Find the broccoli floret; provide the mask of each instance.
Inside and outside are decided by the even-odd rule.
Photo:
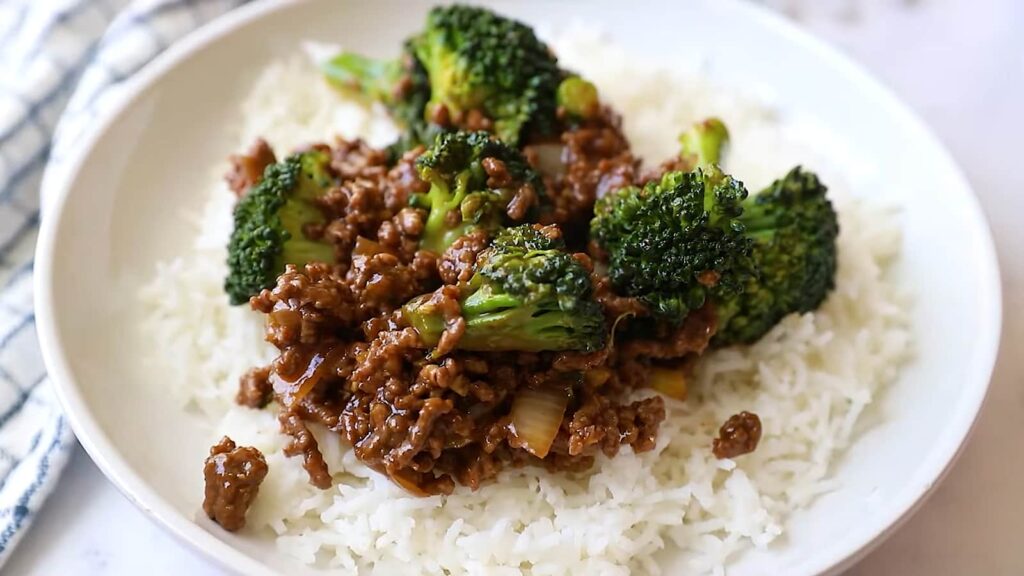
[[[738,221],[747,192],[742,183],[725,174],[717,166],[711,165],[689,172],[672,171],[642,187],[629,186],[605,196],[595,205],[595,216],[591,223],[591,237],[608,257],[608,272],[613,284],[620,293],[641,298],[658,319],[677,324],[683,320],[688,312],[701,307],[711,295],[737,293],[753,271],[750,255],[753,241],[745,236],[743,225]]]
[[[513,146],[518,146],[525,137],[546,137],[556,133],[559,127],[558,108],[563,108],[570,122],[588,119],[600,111],[597,91],[591,83],[558,67],[557,59],[529,26],[480,7],[453,5],[431,9],[423,30],[406,41],[402,57],[394,60],[377,60],[351,53],[342,53],[323,64],[324,74],[335,84],[342,87],[356,87],[369,96],[385,103],[407,130],[391,148],[394,154],[421,144],[429,144],[437,134],[447,129],[433,122],[435,106],[444,106],[454,127],[464,127],[468,112],[476,109],[493,122],[492,130],[497,137]]]
[[[429,13],[424,31],[411,39],[411,46],[427,73],[431,94],[427,108],[428,114],[433,105],[444,105],[454,117],[477,108],[494,122],[494,132],[502,140],[516,147],[526,134],[548,135],[554,133],[556,126],[556,93],[563,76],[556,59],[530,27],[520,22],[500,16],[487,9],[462,5],[435,7]]]
[[[681,150],[680,154],[683,160],[687,161],[691,168],[695,168],[720,163],[723,149],[729,140],[729,133],[724,123],[719,118],[710,118],[695,124],[679,136]]]
[[[465,330],[457,344],[458,349],[481,351],[540,351],[573,350],[594,351],[603,347],[607,331],[601,307],[593,298],[589,273],[578,260],[568,253],[561,238],[548,236],[540,225],[524,225],[501,231],[478,259],[476,271],[462,291],[459,299]],[[437,344],[444,329],[444,318],[432,303],[429,293],[412,300],[403,307],[403,315],[417,331],[424,343],[430,346]]]
[[[753,259],[759,271],[759,275],[746,281],[742,294],[721,297],[716,301],[720,326],[714,339],[715,345],[748,344],[756,341],[788,314],[810,312],[820,305],[834,286],[837,261],[836,248],[838,225],[836,213],[826,195],[827,189],[814,174],[795,167],[784,177],[744,202],[744,212],[740,219],[746,229],[746,235],[754,240]]]
[[[478,227],[492,232],[512,221],[508,214],[509,204],[522,186],[531,186],[536,200],[523,217],[529,219],[536,214],[537,206],[545,197],[543,181],[518,151],[495,139],[485,132],[446,132],[437,136],[434,144],[416,160],[421,179],[431,184],[429,192],[413,198],[414,205],[429,210],[420,246],[440,254],[457,238]],[[490,178],[484,168],[485,159],[493,159],[502,162],[509,177],[497,187],[487,185]]]
[[[228,246],[228,273],[224,286],[232,304],[241,304],[265,288],[272,286],[286,264],[300,265],[314,261],[331,262],[335,259],[332,245],[307,238],[303,231],[305,225],[325,222],[325,216],[312,201],[325,193],[332,183],[328,168],[330,159],[327,153],[315,150],[294,155],[281,162],[268,166],[261,181],[239,200],[234,211],[234,227]]]
[[[322,71],[331,83],[342,89],[357,89],[372,99],[382,102],[389,110],[391,114],[404,128],[403,134],[389,149],[394,160],[404,152],[418,145],[431,142],[441,128],[425,120],[425,109],[431,94],[429,79],[425,70],[413,52],[410,42],[406,42],[400,57],[396,59],[375,59],[351,52],[343,52],[323,63]]]

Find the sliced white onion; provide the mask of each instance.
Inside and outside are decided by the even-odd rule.
[[[304,372],[293,380],[283,377],[273,370],[270,375],[270,381],[275,391],[282,396],[282,402],[286,407],[290,407],[301,401],[319,382],[323,378],[336,368],[338,363],[344,358],[345,350],[343,346],[337,346],[326,351],[319,350],[310,355]]]
[[[569,401],[570,392],[567,387],[555,383],[517,391],[512,407],[511,414],[512,419],[511,432],[523,443],[526,450],[539,458],[546,457],[559,430]]]
[[[543,174],[550,177],[557,177],[561,175],[565,172],[565,164],[562,158],[564,147],[561,143],[547,143],[537,144],[532,146],[537,155],[537,169]]]

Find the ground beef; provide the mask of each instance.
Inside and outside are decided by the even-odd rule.
[[[444,104],[439,103],[433,105],[427,112],[430,122],[444,128],[456,128],[469,131],[493,131],[493,122],[481,109],[476,109],[453,111]]]
[[[626,405],[617,405],[607,396],[596,390],[585,390],[581,405],[572,415],[569,422],[568,454],[572,456],[586,453],[591,446],[599,448],[606,456],[612,457],[616,455],[621,444],[629,444],[638,452],[653,449],[658,427],[665,417],[664,400],[658,395]]]
[[[385,182],[384,191],[385,207],[395,213],[408,206],[411,195],[417,193],[425,193],[429,191],[430,185],[419,177],[419,173],[415,165],[416,158],[424,151],[424,147],[417,147],[405,153],[389,171]]]
[[[443,128],[447,128],[452,126],[452,116],[448,107],[442,103],[435,103],[428,111],[428,117],[431,123]]]
[[[589,373],[604,366],[607,362],[611,349],[607,347],[593,352],[567,351],[558,352],[554,354],[551,364],[552,369],[557,372],[573,372]]]
[[[481,165],[488,177],[486,184],[491,188],[504,188],[508,186],[512,183],[512,179],[504,162],[498,158],[490,157],[482,159]]]
[[[463,129],[471,131],[492,131],[494,124],[492,120],[480,109],[471,109],[464,114],[464,116],[460,119]]]
[[[756,414],[744,411],[729,418],[721,427],[719,431],[719,437],[714,439],[712,449],[714,455],[719,459],[732,458],[752,452],[756,449],[762,434],[762,428],[760,419]]]
[[[398,256],[404,262],[408,262],[414,259],[419,247],[419,240],[425,224],[426,211],[407,207],[401,210],[389,220],[382,222],[377,233],[377,239],[381,246]]]
[[[250,370],[243,375],[240,380],[239,389],[236,396],[236,403],[240,405],[256,409],[263,408],[272,400],[273,394],[273,388],[269,380],[270,371],[269,367],[258,367]]]
[[[445,285],[435,291],[427,301],[425,305],[439,311],[444,321],[444,329],[433,352],[436,356],[444,356],[454,350],[466,329],[466,323],[462,315],[461,306],[459,301],[460,291],[459,287],[454,285]]]
[[[277,161],[274,152],[265,140],[259,137],[245,153],[229,156],[230,169],[225,178],[230,189],[240,198],[252,187],[261,181],[265,168]]]
[[[280,413],[279,418],[281,432],[292,437],[284,449],[284,455],[289,456],[303,455],[303,466],[309,477],[310,483],[321,489],[331,488],[332,482],[327,465],[318,446],[317,441],[304,422],[302,416],[293,410]]]
[[[555,362],[561,362],[561,369],[597,367],[608,352],[558,355],[558,359],[529,353],[483,354],[454,351],[441,360],[427,360],[416,332],[408,327],[379,331],[369,343],[354,342],[343,355],[323,362],[330,365],[323,380],[281,417],[282,431],[294,437],[286,453],[302,456],[313,485],[324,486],[330,478],[315,441],[304,422],[316,422],[344,436],[361,460],[392,478],[398,484],[418,494],[450,493],[456,482],[474,488],[494,477],[506,463],[542,465],[559,470],[581,470],[591,466],[597,451],[613,456],[624,443],[641,452],[653,448],[659,424],[665,417],[663,401],[658,396],[624,405],[599,392],[609,377],[584,380],[576,394],[577,400],[567,412],[550,457],[540,461],[524,449],[509,432],[509,408],[516,389],[549,375]],[[279,369],[294,372],[309,372],[301,358],[294,366]]]
[[[649,311],[646,305],[639,298],[623,296],[616,294],[609,277],[601,275],[595,275],[592,280],[594,287],[594,297],[601,306],[608,322],[613,324],[622,319],[649,316]]]
[[[349,140],[341,138],[337,138],[331,150],[331,167],[343,181],[362,179],[376,181],[382,181],[388,170],[388,156],[385,151],[371,147],[362,139]]]
[[[245,515],[258,493],[260,485],[269,470],[261,451],[251,447],[239,447],[229,438],[225,436],[210,449],[210,454],[204,464],[205,494],[203,508],[208,517],[228,531],[237,531],[245,526]]]
[[[316,201],[328,216],[329,222],[318,230],[307,231],[311,238],[322,238],[335,246],[339,266],[346,270],[350,264],[350,256],[359,238],[364,238],[381,244],[405,263],[411,261],[415,254],[422,229],[423,212],[408,208],[410,194],[428,191],[430,187],[419,178],[414,164],[416,156],[422,152],[422,147],[404,155],[393,167],[387,167],[387,153],[371,148],[361,140],[350,141],[339,138],[331,152],[331,165],[340,178],[340,184]]]
[[[375,239],[382,223],[390,219],[394,215],[386,208],[382,189],[374,181],[365,179],[355,179],[342,184],[328,192],[320,201],[322,205],[327,207],[332,219],[324,229],[324,238],[335,245],[339,254],[350,254],[358,238]]]
[[[675,359],[682,358],[689,354],[700,354],[706,349],[716,329],[717,319],[713,306],[707,305],[688,315],[679,327],[665,333],[655,332],[650,338],[639,338],[628,340],[621,345],[622,354],[626,356],[660,359]]]
[[[482,230],[478,229],[456,239],[446,250],[438,262],[438,270],[441,280],[446,284],[452,285],[467,282],[473,275],[478,254],[487,247],[489,240],[488,235]]]
[[[349,285],[335,275],[331,266],[323,263],[314,263],[305,265],[301,271],[293,265],[286,266],[285,272],[280,275],[273,289],[266,289],[250,300],[253,309],[268,315],[266,326],[266,340],[280,349],[299,344],[308,345],[318,343],[323,339],[346,333],[357,327],[360,320],[356,315],[356,299]]]
[[[584,236],[593,212],[593,207],[596,199],[613,190],[632,184],[639,171],[639,160],[631,153],[629,143],[621,129],[621,120],[611,111],[607,109],[595,119],[566,131],[561,136],[564,171],[550,180],[548,190],[552,197],[554,206],[547,218],[563,227],[568,235],[573,238]]]
[[[414,296],[428,291],[428,286],[423,285],[415,269],[405,263],[396,255],[375,242],[360,237],[353,253],[351,266],[346,275],[345,280],[356,300],[356,316],[362,320],[375,316],[388,313],[399,307]]]
[[[428,290],[439,283],[438,257],[434,252],[427,250],[418,250],[414,253],[412,261],[408,265],[414,279],[418,282],[421,289]]]
[[[472,352],[456,349],[465,327],[458,298],[489,238],[480,230],[459,238],[441,256],[418,248],[427,212],[407,205],[411,195],[429,189],[417,176],[414,160],[423,148],[411,151],[388,168],[386,155],[360,141],[338,140],[328,151],[339,182],[319,203],[329,221],[307,233],[335,245],[337,262],[286,267],[274,286],[251,299],[251,306],[266,315],[266,339],[280,350],[270,366],[247,373],[239,384],[238,403],[254,407],[277,404],[280,430],[290,438],[284,454],[300,457],[313,485],[327,489],[332,478],[314,433],[339,434],[351,447],[357,458],[416,495],[448,494],[459,484],[475,489],[496,476],[506,466],[540,465],[554,471],[582,471],[593,465],[597,455],[614,456],[624,444],[638,452],[653,449],[666,410],[660,395],[631,402],[623,400],[635,389],[645,386],[652,362],[679,362],[703,351],[714,329],[715,317],[711,308],[694,312],[679,328],[643,332],[630,323],[650,320],[647,308],[638,299],[619,296],[586,253],[573,254],[590,274],[595,294],[610,324],[623,319],[613,346],[593,352]],[[633,182],[638,168],[616,118],[607,111],[600,119],[570,129],[561,136],[567,171],[550,179],[555,225],[535,225],[550,238],[563,238],[573,246],[573,231],[584,234],[595,198],[611,188]],[[516,434],[512,422],[513,401],[522,388],[548,385],[554,377],[564,387],[569,399],[546,458],[537,458]],[[436,347],[427,346],[403,318],[401,306],[412,298],[427,293],[444,312],[445,330]],[[536,190],[520,186],[507,213],[512,220],[524,217],[537,205]],[[489,158],[483,166],[492,187],[508,186],[511,177],[503,162]],[[454,119],[447,110],[434,110],[449,122],[488,124],[485,116],[471,112]]]

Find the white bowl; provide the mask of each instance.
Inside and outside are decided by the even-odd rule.
[[[47,365],[80,441],[105,474],[135,503],[187,543],[243,574],[306,573],[265,541],[231,535],[196,519],[201,498],[200,469],[208,432],[196,418],[178,410],[154,385],[137,385],[140,378],[161,379],[141,364],[129,328],[137,319],[127,312],[137,284],[111,280],[136,276],[183,247],[182,224],[172,214],[202,205],[207,175],[202,168],[234,146],[225,129],[239,114],[236,105],[256,71],[276,54],[304,40],[339,42],[384,55],[420,23],[427,4],[391,0],[369,3],[321,1],[261,3],[235,11],[176,44],[133,79],[125,100],[83,144],[67,178],[55,184],[52,208],[44,220],[38,246],[36,300],[39,332]],[[861,437],[834,471],[843,486],[792,518],[785,540],[742,557],[729,574],[820,574],[845,567],[903,520],[943,476],[968,434],[987,390],[1000,332],[1000,283],[989,231],[972,191],[946,150],[910,111],[854,64],[781,19],[745,3],[727,0],[633,3],[605,0],[584,3],[507,2],[498,9],[532,22],[564,23],[577,14],[606,26],[630,53],[672,65],[671,56],[698,48],[708,55],[716,81],[771,90],[779,107],[815,121],[863,159],[854,191],[904,206],[904,246],[897,274],[916,296],[912,312],[917,357],[881,400],[884,421]]]

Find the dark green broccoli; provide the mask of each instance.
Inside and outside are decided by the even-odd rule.
[[[716,345],[747,344],[755,342],[790,312],[804,313],[816,309],[834,286],[836,266],[837,215],[826,195],[827,189],[814,174],[795,167],[784,177],[744,202],[744,212],[740,219],[746,229],[746,235],[754,240],[753,259],[759,271],[759,275],[746,281],[742,294],[718,297],[717,303],[719,327],[714,340]]]
[[[682,159],[686,160],[691,168],[695,168],[720,163],[723,149],[729,140],[729,133],[724,123],[719,118],[709,118],[695,124],[679,136],[681,150],[680,154]]]
[[[428,208],[428,214],[421,240],[422,247],[440,254],[458,237],[478,228],[492,232],[514,220],[508,214],[510,203],[523,186],[533,187],[533,201],[524,212],[518,220],[529,219],[536,214],[538,204],[546,197],[543,182],[518,151],[495,139],[486,132],[445,132],[436,137],[435,143],[416,160],[421,179],[431,184],[429,193],[413,197],[414,206]],[[489,186],[490,177],[484,167],[486,159],[499,160],[503,165],[508,178],[498,186]]]
[[[475,273],[462,290],[459,301],[466,329],[456,345],[458,349],[482,351],[538,351],[573,350],[594,351],[603,347],[607,331],[601,307],[592,297],[592,288],[588,270],[568,252],[562,239],[539,225],[524,225],[500,231],[487,250],[479,255]],[[427,294],[414,299],[404,306],[403,315],[417,331],[425,344],[432,346],[437,344],[444,329],[445,319]]]
[[[321,69],[332,84],[344,89],[357,89],[373,99],[382,102],[404,129],[402,136],[391,147],[392,155],[397,158],[401,153],[418,145],[431,142],[441,128],[428,122],[425,117],[425,107],[431,96],[430,84],[425,70],[413,52],[410,43],[406,42],[401,56],[396,59],[373,59],[353,52],[342,52],[324,63]]]
[[[325,222],[325,216],[312,201],[325,193],[333,182],[328,169],[330,159],[327,153],[316,150],[293,155],[285,160],[268,166],[261,181],[239,200],[234,211],[234,227],[228,246],[228,275],[225,281],[225,290],[232,304],[241,304],[265,288],[272,286],[286,264],[301,265],[312,261],[334,262],[334,250],[329,244],[308,239],[303,231],[305,225]]]
[[[545,44],[537,38],[532,28],[520,22],[500,16],[487,9],[462,5],[452,5],[431,9],[423,32],[409,40],[414,52],[426,71],[431,91],[428,111],[435,105],[444,105],[455,118],[471,110],[480,110],[494,122],[494,132],[502,140],[514,146],[518,145],[521,137],[531,134],[550,135],[556,131],[556,93],[563,76],[556,59]]]
[[[434,107],[441,104],[447,109],[449,119],[455,127],[462,126],[468,112],[477,109],[493,122],[493,131],[500,139],[516,147],[526,135],[551,136],[558,128],[557,107],[562,104],[569,114],[584,117],[596,111],[596,90],[588,83],[559,69],[556,59],[529,26],[480,7],[453,5],[431,9],[423,31],[407,40],[401,57],[393,60],[377,60],[349,52],[339,54],[324,64],[323,70],[330,82],[342,87],[354,87],[385,104],[407,130],[393,148],[400,151],[421,144],[429,144],[443,128],[432,122]]]
[[[753,270],[750,257],[753,241],[745,236],[743,225],[738,221],[747,192],[743,185],[712,165],[689,172],[669,172],[642,187],[630,186],[605,196],[595,205],[595,216],[591,223],[591,237],[608,257],[608,274],[618,292],[638,297],[648,305],[653,315],[672,324],[681,322],[688,312],[703,306],[709,296],[733,294],[740,291]]]

